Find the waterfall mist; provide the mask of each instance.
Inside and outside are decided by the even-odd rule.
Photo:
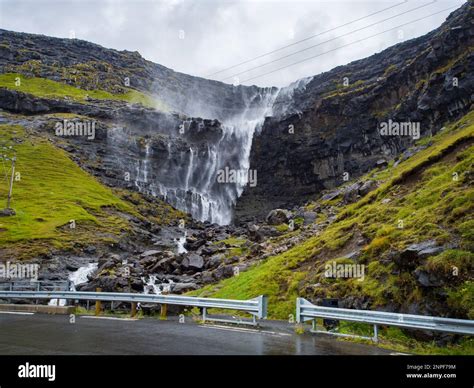
[[[247,184],[250,165],[250,155],[254,134],[261,130],[265,118],[274,114],[274,107],[278,108],[277,114],[287,113],[286,104],[299,89],[304,89],[310,80],[308,79],[290,85],[283,89],[234,86],[227,85],[225,96],[211,91],[205,91],[192,87],[188,88],[189,94],[176,97],[171,91],[161,89],[160,97],[168,105],[179,109],[179,113],[163,113],[166,118],[157,117],[150,126],[135,128],[117,125],[108,135],[108,142],[112,148],[113,164],[120,164],[125,171],[130,170],[130,180],[138,190],[160,197],[176,208],[191,214],[194,219],[223,225],[232,223],[234,205]],[[218,180],[218,175],[224,171],[231,172],[242,179]],[[257,181],[258,171],[251,175]],[[276,100],[280,101],[277,107]]]

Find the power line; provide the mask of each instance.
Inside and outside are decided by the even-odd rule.
[[[397,26],[392,28],[372,35],[358,40],[344,45],[317,55],[313,56],[307,58],[293,63],[279,68],[269,72],[261,74],[260,75],[243,80],[242,82],[247,82],[254,79],[262,77],[266,75],[274,73],[278,71],[301,63],[321,56],[337,50],[354,44],[359,43],[371,38],[399,28],[430,17],[459,7],[459,5],[455,5],[457,6],[450,7],[423,17]]]
[[[283,56],[271,61],[250,68],[222,79],[220,80],[223,81],[235,77],[248,72],[265,66],[271,64],[300,53],[314,48],[341,38],[372,27],[381,23],[385,22],[403,15],[420,9],[428,6],[434,4],[437,0],[430,1],[431,2],[421,6],[416,7],[398,14],[376,22],[349,32],[319,43]]]
[[[206,78],[211,77],[215,75],[251,62],[274,53],[296,45],[298,44],[338,29],[354,23],[365,19],[375,15],[397,7],[404,4],[408,2],[408,0],[401,1],[402,2],[367,15],[330,29],[314,35],[308,37],[298,41],[281,47],[252,58],[239,63],[216,72],[203,76]]]

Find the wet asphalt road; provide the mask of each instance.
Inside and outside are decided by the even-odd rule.
[[[316,335],[309,333],[302,335],[295,334],[292,326],[283,322],[265,321],[260,329],[249,327],[225,326],[221,324],[208,324],[202,325],[194,322],[189,318],[186,323],[178,323],[177,319],[171,316],[166,322],[151,318],[136,320],[115,319],[77,316],[75,323],[70,323],[67,315],[44,315],[40,314],[24,315],[0,313],[0,355],[85,355],[89,354],[100,355],[285,355],[328,355],[389,354],[389,351],[372,346],[341,341],[326,335]]]

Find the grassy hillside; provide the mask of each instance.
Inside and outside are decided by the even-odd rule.
[[[43,98],[54,99],[67,97],[73,100],[83,103],[87,103],[88,98],[94,99],[123,101],[140,104],[146,107],[155,108],[164,111],[168,110],[164,104],[153,96],[129,88],[125,93],[117,93],[113,94],[102,90],[85,90],[62,83],[43,78],[33,77],[26,77],[23,75],[15,73],[7,73],[5,74],[0,74],[0,86],[11,90],[15,90]]]
[[[417,268],[442,279],[444,284],[438,292],[446,296],[446,303],[451,313],[459,317],[474,319],[474,256],[472,252],[474,245],[474,222],[472,215],[474,200],[474,190],[472,184],[472,169],[474,161],[474,112],[470,112],[464,118],[444,129],[435,137],[421,140],[419,144],[427,147],[396,166],[391,166],[386,169],[373,171],[364,178],[383,182],[379,187],[352,205],[344,206],[340,197],[330,201],[338,210],[337,220],[311,238],[283,253],[269,258],[239,275],[205,288],[196,293],[205,296],[248,299],[261,294],[269,295],[269,317],[286,320],[295,310],[295,298],[301,296],[312,299],[333,297],[342,299],[353,297],[368,301],[369,308],[377,308],[390,305],[400,309],[433,297],[432,290],[426,290],[417,283],[413,269],[399,270],[392,258],[410,244],[431,239],[442,245],[453,245],[449,249],[418,264]],[[355,249],[355,241],[362,238],[367,242],[356,261],[366,266],[365,280],[325,278],[324,273],[325,264],[329,261],[353,263],[346,255]],[[329,204],[322,202],[308,204],[309,209]],[[459,272],[454,276],[452,272],[455,266]]]
[[[31,135],[22,126],[0,125],[0,145],[8,147],[12,146],[12,150],[2,151],[11,156],[17,155],[16,171],[18,179],[14,182],[12,206],[17,216],[0,218],[0,251],[15,258],[28,257],[47,252],[52,248],[61,249],[69,249],[75,246],[115,241],[130,229],[128,220],[130,216],[141,218],[140,209],[145,206],[138,193],[128,193],[124,191],[114,191],[104,186],[93,177],[78,167],[63,150],[58,149],[45,139]],[[0,187],[0,207],[4,207],[6,202],[10,164],[5,161],[0,161],[1,178]],[[183,216],[168,205],[162,204],[161,219],[147,217],[153,222],[166,223]]]

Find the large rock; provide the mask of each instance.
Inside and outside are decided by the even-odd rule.
[[[185,269],[199,270],[203,269],[204,265],[204,259],[199,255],[192,253],[191,253],[184,258],[181,264]]]
[[[173,283],[171,287],[172,292],[175,293],[182,293],[195,290],[199,288],[197,284],[195,283],[190,283],[192,282],[188,283]]]
[[[361,196],[365,196],[366,195],[377,187],[377,182],[373,180],[366,180],[359,189],[359,193]]]
[[[291,218],[291,214],[292,213],[287,210],[283,209],[275,209],[271,211],[270,212],[266,218],[266,222],[270,225],[279,225],[284,223],[288,223]]]

